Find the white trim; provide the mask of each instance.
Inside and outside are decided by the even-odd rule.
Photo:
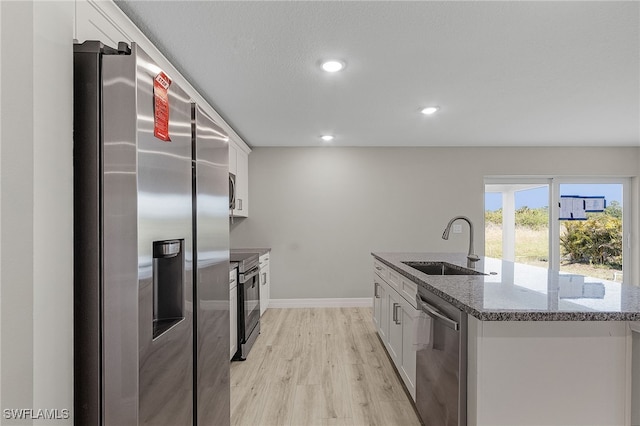
[[[502,255],[503,259],[514,262],[516,261],[515,252],[515,202],[515,190],[508,190],[504,187],[502,194]]]
[[[551,181],[549,185],[549,251],[548,265],[550,270],[560,270],[560,231],[559,208],[557,208],[559,200],[559,184],[557,179],[551,178]]]
[[[312,308],[335,307],[373,307],[372,297],[367,297],[365,298],[320,298],[298,299],[270,299],[268,308]]]

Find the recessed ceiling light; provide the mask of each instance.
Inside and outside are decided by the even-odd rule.
[[[340,71],[344,68],[346,64],[342,61],[338,60],[330,60],[322,62],[321,66],[324,71],[332,73]]]
[[[322,135],[321,138],[324,142],[329,142],[335,139],[333,135]]]
[[[431,107],[427,107],[422,109],[421,112],[426,115],[431,115],[437,112],[440,108],[437,106],[433,106]]]

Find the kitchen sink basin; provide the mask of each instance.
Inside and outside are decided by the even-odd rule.
[[[433,261],[409,261],[405,262],[401,262],[428,275],[485,275],[484,273],[471,269],[466,268],[445,262]]]

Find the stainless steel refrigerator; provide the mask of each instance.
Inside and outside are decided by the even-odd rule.
[[[228,267],[229,257],[228,192],[228,137],[138,45],[121,43],[114,49],[93,40],[74,46],[74,404],[73,416],[76,425],[221,425],[230,424]]]

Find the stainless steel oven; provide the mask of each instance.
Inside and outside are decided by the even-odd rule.
[[[239,262],[238,271],[238,350],[236,354],[233,358],[237,360],[245,360],[249,352],[260,332],[260,324],[259,263],[259,259],[258,255],[253,253],[249,254],[231,254],[231,261]]]
[[[431,322],[429,344],[424,348],[417,351],[416,358],[416,407],[424,425],[456,426],[467,426],[467,314],[435,295],[418,286],[417,304],[419,309],[429,317]]]

